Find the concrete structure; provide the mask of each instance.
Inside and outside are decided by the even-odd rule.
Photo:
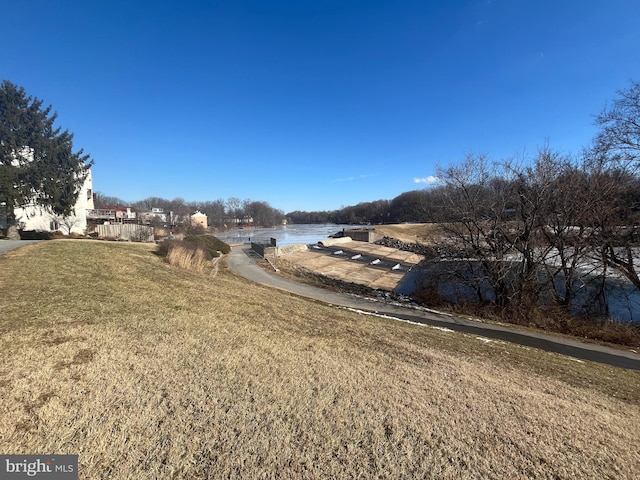
[[[197,211],[192,215],[191,216],[191,225],[195,227],[196,226],[201,226],[205,229],[209,228],[208,227],[207,220],[207,215],[202,213],[198,211]]]
[[[359,241],[364,242],[373,243],[381,238],[383,236],[376,232],[374,227],[370,228],[359,228],[347,230],[344,230],[344,235],[351,238],[355,241]]]
[[[281,261],[285,261],[292,265],[318,275],[343,282],[361,285],[369,288],[400,293],[410,293],[416,285],[419,264],[424,260],[423,256],[408,252],[360,241],[354,241],[348,237],[324,240],[308,250],[307,245],[282,247],[266,249],[262,255],[270,259],[275,266]]]
[[[347,236],[344,237],[332,238],[325,239],[317,243],[321,246],[328,247],[336,245],[351,243],[354,241],[351,237]]]
[[[60,231],[65,234],[75,233],[80,234],[84,234],[87,227],[87,210],[94,209],[92,182],[91,170],[88,170],[86,179],[79,193],[74,209],[74,213],[68,217],[62,217],[54,214],[48,209],[33,202],[22,207],[14,209],[14,213],[18,227],[22,230],[47,231]]]

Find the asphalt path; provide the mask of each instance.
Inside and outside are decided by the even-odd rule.
[[[43,240],[12,240],[2,239],[0,242],[0,256],[12,250],[28,245],[40,242]]]
[[[499,340],[569,356],[576,359],[596,362],[627,369],[640,370],[640,355],[632,351],[616,349],[600,345],[582,342],[575,339],[522,330],[513,327],[486,323],[423,309],[416,309],[395,303],[374,300],[320,288],[291,280],[265,270],[255,262],[259,258],[247,245],[234,246],[227,260],[228,267],[237,274],[251,281],[301,296],[338,306],[391,317],[406,321],[444,328],[494,340]]]

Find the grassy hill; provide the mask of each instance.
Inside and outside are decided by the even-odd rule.
[[[216,276],[192,273],[167,266],[146,245],[60,240],[27,247],[0,258],[0,451],[7,453],[79,453],[80,478],[615,478],[633,478],[640,469],[640,440],[636,432],[640,421],[640,373],[574,360],[557,355],[422,326],[406,324],[331,307],[252,284],[231,274],[222,265]]]

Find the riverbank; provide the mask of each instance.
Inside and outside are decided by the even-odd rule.
[[[384,269],[384,263],[372,265],[377,261],[393,255],[382,251],[386,247],[397,252],[410,252],[427,259],[439,258],[436,242],[443,235],[436,224],[403,224],[365,227],[369,230],[375,230],[376,237],[380,237],[374,244],[363,242],[353,242],[341,252],[341,246],[335,246],[332,251],[310,248],[277,257],[269,257],[272,265],[277,264],[281,274],[295,277],[300,281],[364,295],[380,295],[385,293],[395,295],[409,295],[422,305],[455,314],[480,317],[490,321],[505,323],[587,339],[591,341],[640,349],[640,326],[627,322],[590,317],[569,316],[566,312],[556,309],[540,309],[528,311],[527,315],[515,316],[506,311],[500,311],[491,305],[484,306],[471,302],[459,302],[446,297],[443,293],[447,290],[445,280],[439,280],[441,275],[429,270],[428,264],[421,265],[419,261],[403,266],[400,256]],[[614,303],[630,300],[628,295],[623,298],[611,297],[610,312],[627,311],[631,306]],[[436,268],[442,264],[436,263],[429,268]]]
[[[483,322],[477,319],[462,317],[392,301],[388,298],[373,297],[374,290],[357,284],[346,285],[342,282],[330,279],[317,274],[309,274],[306,270],[299,271],[291,278],[270,272],[257,264],[257,260],[248,247],[237,246],[233,248],[231,255],[227,259],[228,266],[236,273],[258,283],[331,304],[388,316],[395,319],[429,325],[475,335],[498,341],[505,341],[550,352],[558,353],[579,359],[593,361],[634,370],[640,370],[640,356],[636,350],[584,342],[579,339],[568,336],[556,336],[529,329],[522,329],[504,324]],[[308,283],[299,283],[305,279]]]

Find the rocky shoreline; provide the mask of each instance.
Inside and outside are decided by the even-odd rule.
[[[417,254],[422,255],[426,258],[431,258],[437,255],[434,247],[421,244],[404,242],[395,238],[386,236],[381,239],[374,242],[374,244],[397,249],[399,250],[411,252]]]

